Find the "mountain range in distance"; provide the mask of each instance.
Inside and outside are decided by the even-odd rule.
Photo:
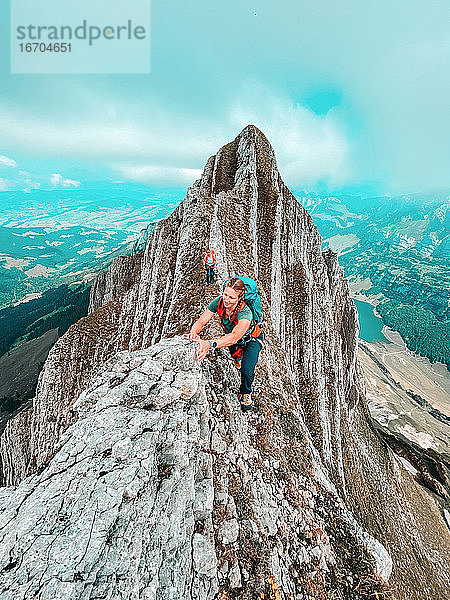
[[[183,198],[183,190],[173,189],[157,190],[138,184],[113,183],[92,189],[34,190],[27,192],[0,192],[0,309],[51,288],[77,281],[90,281],[97,273],[106,267],[114,256],[129,254],[140,231],[152,222],[167,216]]]
[[[409,348],[434,362],[441,362],[450,366],[450,196],[435,194],[361,199],[356,197],[320,197],[299,192],[296,196],[312,216],[323,239],[324,247],[328,247],[338,253],[339,261],[351,283],[353,296],[372,303],[387,326],[399,332]]]
[[[321,197],[298,190],[295,195],[312,216],[322,238],[324,249],[328,247],[337,252],[355,298],[372,303],[385,324],[400,333],[410,349],[430,359],[449,365],[450,359],[449,295],[450,283],[449,196],[442,193],[391,197],[364,198],[346,195]],[[154,189],[138,184],[112,183],[95,189],[33,190],[29,192],[0,192],[0,308],[35,297],[48,289],[74,282],[88,282],[116,256],[130,254],[139,234],[148,224],[166,217],[179,203],[183,196],[183,188]],[[366,318],[359,310],[362,327],[361,336],[370,341],[365,333]]]

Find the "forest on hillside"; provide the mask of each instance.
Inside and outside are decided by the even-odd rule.
[[[425,356],[432,362],[443,362],[450,370],[450,321],[439,321],[432,312],[420,306],[414,306],[406,304],[400,304],[392,300],[377,305],[377,311],[382,317],[384,322],[392,329],[399,332],[409,348],[420,355]]]
[[[47,331],[57,328],[60,336],[68,329],[71,324],[87,314],[90,287],[86,284],[82,284],[75,287],[64,285],[44,292],[41,297],[15,306],[0,309],[0,357],[19,343],[37,338]]]

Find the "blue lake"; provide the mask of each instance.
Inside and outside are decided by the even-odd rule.
[[[383,322],[381,318],[375,316],[373,311],[374,307],[369,303],[358,300],[354,300],[358,313],[360,328],[359,336],[362,340],[370,342],[377,341],[385,341],[386,339],[382,332]]]

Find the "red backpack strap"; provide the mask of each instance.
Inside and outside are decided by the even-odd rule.
[[[256,324],[250,336],[256,338],[261,334],[261,326],[260,324]]]
[[[225,309],[224,304],[222,296],[219,300],[217,309],[217,313],[221,319],[225,316]],[[234,313],[232,322],[236,325],[238,324],[238,317],[237,313]],[[245,300],[243,304],[240,309],[241,310],[246,305]]]
[[[238,323],[238,314],[239,313],[235,312],[233,314],[233,321],[234,325],[237,325]],[[239,310],[239,312],[246,306],[246,302],[244,300]]]
[[[217,309],[217,313],[221,319],[224,315],[225,313],[224,302],[223,304],[223,299],[222,296],[219,300]]]

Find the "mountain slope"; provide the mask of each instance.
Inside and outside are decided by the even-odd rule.
[[[55,589],[76,597],[133,597],[128,585],[115,578],[115,556],[123,553],[123,535],[135,540],[138,564],[124,561],[123,581],[133,580],[137,591],[148,598],[256,598],[267,586],[267,577],[272,575],[285,598],[301,598],[304,591],[321,598],[370,598],[377,593],[403,600],[444,600],[449,583],[449,534],[439,510],[427,492],[415,482],[372,427],[364,394],[365,383],[356,356],[358,329],[356,310],[334,252],[321,253],[321,239],[310,216],[283,184],[270,143],[256,127],[249,126],[207,162],[203,174],[171,216],[157,224],[143,254],[115,262],[92,288],[91,313],[72,327],[52,349],[43,370],[30,418],[30,443],[26,445],[24,421],[10,421],[0,442],[4,481],[17,484],[28,474],[39,472],[16,489],[4,491],[4,505],[15,506],[2,532],[9,541],[2,559],[11,590],[24,578],[23,569],[30,561],[26,540],[42,539],[42,514],[33,510],[28,518],[20,503],[43,493],[55,515],[67,514],[51,486],[63,484],[78,454],[86,462],[69,477],[82,482],[69,493],[69,523],[85,512],[84,488],[95,498],[101,472],[114,489],[110,520],[97,537],[97,514],[80,520],[78,534],[86,541],[76,568],[65,568],[63,577],[49,567],[40,581],[42,598],[50,598]],[[254,383],[259,412],[243,418],[236,399],[237,379],[226,351],[216,360],[198,365],[187,342],[168,339],[186,331],[218,290],[205,291],[201,260],[205,248],[215,248],[219,281],[234,273],[256,277],[262,292],[265,340]],[[124,462],[103,467],[97,453],[109,447],[93,443],[99,429],[115,437],[112,419],[126,443]],[[152,457],[147,471],[130,493],[120,483],[134,457],[134,438],[139,451]],[[71,542],[70,531],[55,525],[39,556]],[[25,534],[13,559],[14,525]],[[144,513],[147,506],[161,507],[162,525],[153,525],[156,513]],[[134,536],[126,524],[131,520],[148,524]],[[163,486],[173,486],[167,507],[158,495]],[[131,493],[135,498],[124,518],[121,503]],[[168,419],[177,424],[172,433],[163,428]],[[391,591],[387,593],[379,577],[389,578]],[[26,584],[36,591],[36,571]],[[98,562],[85,563],[92,550]],[[195,484],[186,492],[187,479]]]

